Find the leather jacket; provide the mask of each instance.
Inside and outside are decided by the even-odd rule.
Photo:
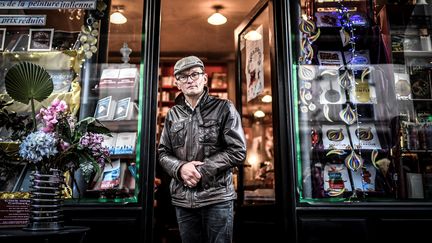
[[[208,90],[205,86],[204,93],[194,111],[187,105],[183,94],[178,95],[173,106],[167,114],[158,149],[159,155],[159,162],[164,169],[172,178],[170,186],[172,205],[190,208],[196,208],[237,198],[233,182],[233,168],[240,165],[244,161],[246,154],[246,145],[240,116],[231,101],[221,99],[208,95]],[[179,172],[179,168],[188,161],[201,161],[205,163],[197,167],[202,177],[196,187],[192,188],[185,187]]]

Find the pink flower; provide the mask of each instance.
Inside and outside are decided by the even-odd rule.
[[[59,144],[62,151],[63,151],[67,150],[70,146],[71,145],[63,140],[60,140]]]

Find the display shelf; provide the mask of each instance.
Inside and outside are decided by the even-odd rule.
[[[101,121],[104,125],[105,126],[113,132],[134,132],[137,130],[138,120],[121,120],[117,121]]]
[[[401,56],[410,57],[432,57],[432,51],[418,51],[410,50],[406,50],[404,51],[392,51],[393,55],[395,55],[397,57]]]

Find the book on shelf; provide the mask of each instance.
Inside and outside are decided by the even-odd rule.
[[[131,97],[127,97],[117,101],[116,108],[114,115],[113,120],[129,120],[132,118],[134,111],[134,102],[131,102]]]
[[[98,100],[94,115],[94,117],[100,120],[113,120],[114,116],[115,109],[116,105],[116,101],[115,100],[114,101],[112,96],[108,96]]]
[[[99,88],[115,88],[117,84],[119,77],[120,70],[116,68],[107,68],[103,70],[101,75],[99,84]]]
[[[121,133],[118,133],[117,136],[115,146],[114,154],[133,154],[135,151],[136,142],[137,134],[136,132],[125,132]]]
[[[107,189],[118,188],[120,185],[120,177],[121,173],[120,164],[120,159],[117,159],[113,161],[112,160],[111,164],[106,164],[102,174],[100,184],[98,189],[103,189],[101,190]]]
[[[170,88],[174,87],[175,79],[173,76],[162,76],[161,79],[161,87],[166,88]]]
[[[133,88],[138,83],[139,77],[139,73],[137,68],[135,67],[131,67],[133,68],[127,67],[129,68],[122,68],[120,69],[116,86],[118,88]]]
[[[226,89],[227,87],[227,75],[226,73],[214,72],[213,72],[211,80],[211,86],[210,88]]]
[[[111,155],[132,154],[135,152],[135,147],[137,135],[136,132],[123,132],[121,133],[111,133],[112,137],[103,134],[104,140],[102,143],[102,145],[107,147],[110,152]]]
[[[110,154],[114,154],[115,149],[115,145],[117,137],[117,133],[111,133],[111,136],[106,135],[104,134],[102,135],[104,140],[103,139],[102,146],[103,146],[107,147],[110,153]]]

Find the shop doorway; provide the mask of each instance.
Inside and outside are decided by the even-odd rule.
[[[257,0],[193,0],[189,1],[173,0],[161,0],[160,51],[157,117],[157,141],[159,141],[159,135],[162,130],[164,119],[170,107],[174,105],[174,99],[178,94],[178,90],[174,84],[173,67],[176,61],[182,57],[192,55],[197,56],[204,61],[209,79],[208,87],[211,94],[224,99],[229,99],[239,107],[238,102],[241,95],[236,83],[236,55],[234,31],[242,22],[259,1]],[[171,205],[169,194],[169,185],[170,177],[156,164],[156,177],[161,180],[155,195],[156,202],[155,207],[155,242],[180,242],[174,209]],[[208,19],[216,11],[228,18],[226,24],[216,25],[209,24]],[[243,183],[238,183],[240,176],[237,171],[236,186]],[[267,128],[267,134],[270,134],[271,129]]]

